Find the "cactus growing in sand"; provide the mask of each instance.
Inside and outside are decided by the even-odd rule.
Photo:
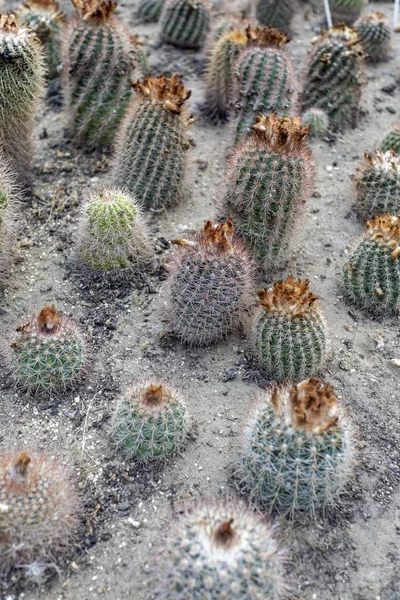
[[[222,214],[230,215],[256,260],[266,269],[275,268],[284,255],[298,212],[310,193],[313,181],[314,165],[311,152],[305,141],[309,127],[303,127],[299,118],[277,118],[274,113],[267,116],[259,115],[256,123],[252,128],[254,133],[246,138],[235,150],[227,165],[222,186]]]
[[[294,380],[298,381],[315,374],[323,361],[327,345],[327,335],[325,319],[317,297],[310,289],[308,280],[302,281],[296,281],[291,276],[284,282],[276,282],[270,290],[262,289],[258,292],[260,303],[253,316],[251,332],[253,351],[262,371],[269,378],[275,381]]]
[[[288,387],[276,388],[258,393],[259,402],[245,429],[237,470],[241,488],[248,494],[250,502],[255,502],[270,512],[275,511],[291,516],[315,517],[316,510],[332,505],[350,476],[353,453],[351,426],[346,418],[331,386],[314,377]]]
[[[363,8],[366,4],[366,0],[330,0],[330,5],[332,17],[334,21],[339,23],[343,22],[347,25],[352,25],[359,16]]]
[[[190,146],[187,130],[193,121],[183,105],[192,93],[184,89],[177,75],[168,78],[161,76],[154,78],[150,76],[143,81],[133,84],[136,95],[130,103],[118,134],[113,174],[114,184],[130,191],[147,210],[162,210],[179,202],[184,193],[187,158],[187,151]]]
[[[49,568],[56,568],[64,556],[68,554],[73,547],[78,534],[83,510],[83,503],[69,471],[56,461],[42,454],[28,454],[24,452],[2,452],[0,456],[0,578],[6,578],[15,569],[22,570],[27,574],[39,576]]]
[[[178,392],[171,385],[150,382],[129,385],[124,391],[114,411],[111,432],[111,440],[114,447],[128,458],[143,462],[158,460],[164,460],[181,448],[187,436],[188,422],[188,412]]]
[[[302,122],[303,126],[310,126],[309,135],[311,137],[322,138],[326,133],[328,129],[329,123],[328,117],[325,112],[320,109],[316,108],[310,108],[303,114],[302,118]]]
[[[346,298],[361,308],[372,313],[391,314],[400,312],[400,222],[397,216],[386,215],[377,217],[367,222],[367,231],[356,246],[351,252],[344,267],[344,285]]]
[[[374,62],[387,58],[391,47],[392,30],[389,21],[383,13],[375,11],[363,17],[355,24],[355,28],[358,34],[359,41],[367,56],[367,60]]]
[[[179,47],[196,49],[200,48],[204,41],[208,32],[210,24],[210,8],[208,0],[166,0],[160,19],[160,26],[161,38],[165,41]]]
[[[290,22],[295,12],[297,5],[297,0],[258,0],[256,4],[256,16],[261,25],[273,27],[282,31],[288,32],[290,28]]]
[[[139,7],[138,6],[137,16],[146,22],[156,22],[159,20],[165,0],[140,0]]]
[[[400,210],[400,157],[391,151],[384,153],[376,150],[373,154],[365,153],[363,164],[357,169],[355,177],[356,195],[356,202],[355,206],[358,213],[364,217],[372,217],[389,213],[396,215]]]
[[[392,150],[397,154],[400,155],[400,123],[395,123],[392,128],[385,136],[381,144],[380,149],[381,151],[386,153],[387,151]]]

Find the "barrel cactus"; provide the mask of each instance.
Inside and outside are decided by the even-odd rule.
[[[332,17],[335,21],[339,23],[343,22],[347,25],[352,25],[359,16],[363,8],[368,0],[330,0],[330,5]]]
[[[392,29],[388,20],[384,14],[380,12],[375,11],[363,17],[355,24],[355,28],[358,34],[359,41],[367,56],[367,61],[376,62],[387,58],[391,47]]]
[[[372,217],[389,213],[394,215],[399,214],[400,206],[400,156],[395,154],[391,151],[384,153],[376,150],[373,154],[365,153],[363,164],[357,169],[355,177],[356,195],[356,209],[359,214],[364,217]]]
[[[297,7],[297,0],[257,0],[256,7],[256,16],[261,25],[270,26],[285,32],[288,32],[290,28],[290,22],[294,14]]]
[[[210,26],[210,6],[208,0],[166,0],[163,11],[160,18],[160,26],[161,38],[165,41],[179,47],[197,49],[201,47],[205,40]]]
[[[10,264],[10,248],[13,242],[15,228],[14,224],[15,213],[18,195],[18,187],[14,174],[10,169],[6,161],[0,157],[0,285],[1,287],[9,274]]]
[[[393,150],[396,154],[400,155],[400,123],[395,123],[392,128],[385,136],[380,146],[380,150],[385,153],[390,150]]]
[[[327,132],[329,124],[329,119],[325,112],[318,108],[310,108],[303,114],[302,118],[302,122],[303,126],[310,126],[309,133],[310,137],[323,138]]]
[[[145,22],[156,22],[159,20],[165,0],[140,0],[138,9],[137,16]]]

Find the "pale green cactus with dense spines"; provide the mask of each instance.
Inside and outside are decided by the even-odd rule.
[[[141,462],[160,461],[164,460],[181,449],[187,437],[189,419],[187,409],[177,390],[168,384],[149,381],[130,385],[124,391],[118,402],[113,415],[111,430],[111,442],[115,449],[126,457]]]
[[[351,251],[344,267],[344,286],[346,298],[367,312],[386,315],[399,313],[400,305],[400,222],[397,216],[386,215],[377,217],[367,222],[367,231],[353,250]]]
[[[239,479],[239,485],[252,502],[258,504],[268,512],[277,512],[293,518],[314,519],[320,510],[333,505],[347,482],[351,473],[354,450],[351,426],[331,386],[314,377],[288,387],[277,387],[258,393],[258,403],[245,429],[236,473]]]
[[[250,25],[255,26],[255,23],[249,19],[237,16],[235,15],[225,14],[217,18],[213,24],[207,40],[207,47],[211,49],[221,36],[234,31],[239,31],[244,30]]]
[[[344,23],[351,26],[361,13],[363,8],[368,0],[330,0],[330,5],[332,17],[333,21],[339,23]]]
[[[201,47],[205,40],[210,26],[210,6],[208,0],[166,0],[160,19],[160,32],[162,40],[179,47],[197,49]]]
[[[387,151],[392,150],[397,154],[400,155],[400,123],[395,123],[392,128],[385,136],[381,144],[380,149],[381,151],[386,153]]]
[[[302,124],[306,126],[310,125],[309,136],[321,139],[327,132],[329,124],[329,119],[325,112],[321,109],[312,107],[305,112],[302,117]]]
[[[391,151],[384,153],[376,150],[373,154],[365,153],[364,160],[360,167],[357,168],[355,176],[356,201],[355,206],[358,213],[363,217],[373,217],[389,213],[395,215],[399,214],[400,208],[400,156]]]
[[[0,155],[0,286],[2,286],[9,275],[10,265],[10,252],[13,242],[15,230],[15,213],[17,200],[19,193],[19,188],[16,183],[16,179],[14,174],[9,167],[7,162]]]
[[[367,56],[367,60],[374,62],[386,59],[390,51],[391,47],[392,29],[388,20],[384,14],[380,12],[375,11],[359,19],[354,26],[358,34],[359,41]]]
[[[281,31],[288,32],[290,29],[290,22],[294,14],[297,7],[297,0],[257,0],[256,7],[256,16],[261,25],[273,27]]]
[[[145,22],[156,22],[159,20],[165,1],[166,0],[140,0],[139,7],[138,6],[137,16]]]

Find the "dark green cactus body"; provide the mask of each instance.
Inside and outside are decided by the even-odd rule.
[[[356,23],[355,28],[357,32],[360,43],[367,55],[367,59],[372,62],[385,59],[389,53],[391,45],[392,30],[388,20],[385,15],[379,12],[374,12],[362,18]]]
[[[397,154],[400,155],[400,124],[396,124],[393,128],[384,138],[380,147],[381,151],[386,153],[387,151],[392,150]]]
[[[347,25],[352,25],[356,19],[357,19],[366,3],[366,0],[330,0],[330,5],[332,17],[334,21],[339,23],[343,22]]]
[[[297,4],[297,0],[258,0],[256,7],[256,16],[261,25],[270,26],[285,32],[288,32],[290,28],[290,22],[294,14]]]
[[[373,217],[390,213],[395,215],[399,214],[400,208],[400,156],[395,155],[392,150],[384,154],[379,151],[375,151],[373,155],[365,154],[364,162],[357,170],[355,178],[356,186],[356,210],[363,217]]]
[[[208,3],[204,0],[167,0],[160,19],[160,26],[161,36],[163,40],[179,47],[196,49],[200,47],[205,40],[210,24],[210,15]]]
[[[137,16],[142,19],[146,22],[156,22],[159,20],[165,0],[140,0]]]

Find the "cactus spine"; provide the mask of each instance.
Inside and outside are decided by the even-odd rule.
[[[256,16],[260,24],[272,27],[288,33],[290,22],[295,12],[297,4],[297,0],[258,0],[256,6]]]
[[[394,214],[398,214],[400,209],[400,157],[392,152],[394,151],[389,151],[384,154],[379,151],[375,151],[372,155],[367,152],[364,156],[364,163],[357,169],[355,177],[356,189],[356,209],[359,214],[364,217],[372,217],[389,213]]]
[[[309,135],[316,138],[322,138],[326,133],[328,129],[329,123],[328,117],[325,112],[320,109],[316,108],[310,108],[303,114],[302,121],[303,126],[310,126]]]
[[[256,502],[270,512],[275,511],[292,517],[296,515],[314,518],[317,510],[332,505],[350,475],[353,450],[351,427],[347,420],[331,386],[316,378],[311,378],[291,386],[281,388],[275,387],[269,391],[260,392],[258,396],[259,402],[245,429],[237,473],[240,478],[241,486],[247,493],[251,502]]]
[[[388,55],[391,47],[392,30],[388,20],[383,13],[374,11],[362,18],[356,23],[355,28],[358,34],[359,41],[367,56],[367,59],[373,62],[385,59]]]
[[[333,20],[339,23],[343,22],[347,25],[352,25],[361,13],[362,9],[366,5],[366,0],[331,0],[330,4],[332,16]]]
[[[2,285],[8,274],[10,265],[10,248],[12,244],[14,236],[14,215],[16,206],[16,200],[18,193],[18,187],[15,182],[15,176],[9,168],[5,160],[0,157],[0,285]]]
[[[290,233],[293,227],[300,208],[309,195],[313,181],[314,166],[311,152],[305,141],[309,128],[301,125],[300,119],[287,117],[277,118],[274,113],[267,116],[259,115],[256,123],[252,128],[254,133],[246,138],[235,150],[227,166],[224,176],[222,192],[222,205],[223,213],[231,216],[256,260],[266,269],[277,266],[282,258],[287,247]]]
[[[387,215],[377,217],[367,222],[367,231],[350,255],[344,269],[344,284],[346,297],[362,309],[375,313],[398,313],[400,306],[400,226],[399,217]]]
[[[141,0],[138,9],[137,16],[146,22],[156,22],[159,20],[165,0]]]
[[[210,8],[207,0],[166,0],[165,5],[160,20],[160,24],[161,38],[165,41],[179,47],[196,49],[200,48],[205,40],[210,24]]]
[[[400,155],[400,123],[396,123],[391,130],[385,136],[383,140],[381,145],[380,150],[385,153],[390,150],[393,150],[396,154]]]
[[[121,125],[118,135],[113,175],[115,185],[128,190],[135,196],[145,209],[159,211],[178,203],[183,196],[187,161],[187,151],[190,146],[187,130],[193,121],[185,110],[184,103],[192,93],[184,89],[177,75],[167,78],[163,76],[155,78],[149,77],[132,85],[137,95],[132,100]]]

